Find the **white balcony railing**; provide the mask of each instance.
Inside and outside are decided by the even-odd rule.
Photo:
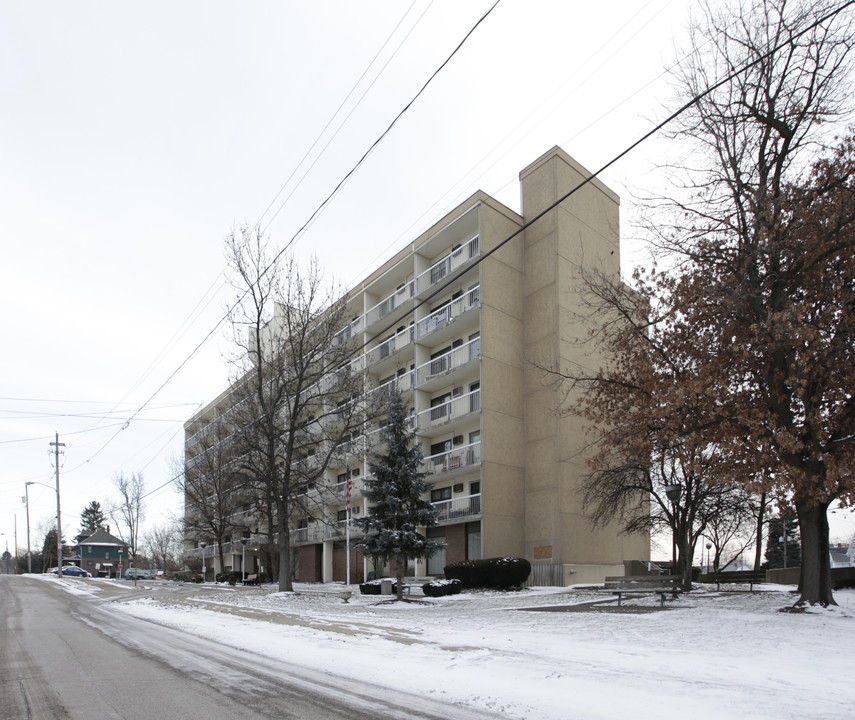
[[[422,432],[436,426],[442,425],[480,411],[480,389],[449,400],[420,412],[416,416],[416,432]]]
[[[365,328],[381,320],[389,315],[414,296],[414,282],[411,280],[402,286],[368,310],[365,314]]]
[[[411,327],[406,328],[369,351],[365,355],[366,359],[366,363],[369,367],[391,356],[395,353],[413,342],[415,337],[415,329],[412,325]]]
[[[479,464],[481,459],[481,441],[449,451],[424,458],[423,470],[429,476],[437,475],[454,471]]]
[[[431,503],[435,509],[438,522],[457,521],[476,516],[481,515],[481,494],[472,495]]]
[[[476,235],[464,244],[455,249],[416,278],[416,293],[419,294],[440,282],[479,254],[479,237]]]
[[[477,286],[461,297],[433,312],[416,324],[416,338],[420,339],[433,332],[445,326],[461,315],[475,308],[480,306],[480,286]]]
[[[447,373],[480,357],[480,337],[472,340],[437,357],[432,359],[416,368],[416,383],[420,385],[430,379]]]

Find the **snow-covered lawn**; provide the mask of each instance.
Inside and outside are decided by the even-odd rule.
[[[763,585],[760,592],[720,592],[704,586],[659,610],[658,598],[634,599],[618,611],[609,595],[583,588],[535,588],[512,593],[476,592],[428,600],[429,604],[378,604],[379,596],[360,596],[357,586],[348,604],[339,597],[342,585],[297,585],[295,593],[276,593],[268,587],[248,588],[207,585],[188,595],[132,599],[110,607],[256,652],[261,663],[268,656],[418,694],[427,694],[492,710],[504,717],[549,720],[612,718],[690,718],[694,720],[733,718],[847,718],[855,716],[855,684],[848,678],[855,659],[855,590],[836,592],[839,607],[799,613],[778,612],[794,602],[791,587]],[[573,605],[572,610],[523,610]],[[592,609],[587,602],[606,602],[606,609]]]

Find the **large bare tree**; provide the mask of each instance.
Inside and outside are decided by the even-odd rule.
[[[279,591],[292,590],[291,520],[313,511],[307,504],[317,486],[322,484],[326,470],[345,442],[362,433],[364,418],[362,403],[363,377],[351,345],[342,341],[339,331],[347,325],[346,298],[326,282],[316,259],[302,268],[293,257],[270,252],[265,237],[258,231],[245,229],[230,236],[227,245],[233,280],[240,300],[234,307],[231,318],[239,353],[235,361],[233,413],[240,472],[258,488],[261,507],[268,519],[268,536],[275,538]]]
[[[145,485],[142,473],[133,473],[128,477],[121,472],[113,477],[113,483],[119,494],[118,500],[114,501],[109,514],[116,524],[116,530],[119,538],[129,545],[132,559],[138,550],[140,528],[145,516]]]
[[[847,161],[841,156],[807,178],[805,173],[830,136],[827,125],[850,110],[849,91],[850,51],[855,41],[852,10],[832,1],[755,0],[749,3],[708,4],[693,31],[689,58],[675,74],[681,101],[703,95],[680,119],[673,138],[689,150],[692,161],[681,166],[686,193],[662,206],[670,215],[659,217],[655,232],[660,244],[683,257],[682,276],[673,294],[682,332],[700,329],[714,338],[715,354],[698,367],[698,384],[706,389],[711,435],[751,491],[789,491],[797,508],[804,545],[800,602],[832,603],[828,551],[827,505],[848,494],[841,462],[847,456],[852,380],[837,368],[850,365],[849,350],[840,339],[848,336],[849,270],[838,259],[852,255],[846,200],[852,196]]]
[[[232,435],[234,427],[229,417],[220,415],[209,422],[207,418],[199,420],[194,445],[197,451],[191,458],[187,459],[176,476],[175,482],[185,499],[184,529],[187,536],[214,543],[220,560],[220,567],[224,568],[224,545],[235,532],[244,533],[256,524],[243,509],[255,506],[255,489],[247,476],[242,472],[239,458],[240,446],[234,442]]]

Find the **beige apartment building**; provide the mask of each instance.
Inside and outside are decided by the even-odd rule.
[[[410,569],[418,575],[441,575],[447,562],[499,556],[523,556],[533,563],[537,583],[564,584],[601,581],[605,575],[623,574],[624,562],[650,560],[649,535],[622,535],[618,524],[595,530],[584,512],[579,491],[581,479],[586,474],[585,447],[590,440],[581,417],[565,410],[572,401],[539,367],[598,367],[604,360],[584,341],[588,328],[581,306],[580,268],[596,269],[619,278],[619,197],[598,180],[591,181],[553,209],[538,217],[589,173],[557,146],[520,172],[522,216],[482,192],[477,192],[351,289],[348,298],[350,324],[340,330],[342,341],[352,337],[367,344],[355,363],[364,376],[366,392],[394,383],[410,405],[439,524],[427,532],[446,541],[446,551]],[[348,468],[352,476],[351,509],[354,519],[369,511],[362,489],[367,470],[368,438],[354,438],[324,475],[324,486],[312,488],[323,510],[294,520],[291,540],[296,559],[298,581],[345,580],[345,533],[356,539],[360,532],[354,524],[347,529],[345,488]],[[255,533],[244,546],[236,540],[225,547],[227,568],[240,569],[245,555],[247,572],[260,570]],[[186,458],[191,465],[201,424],[221,411],[225,394],[186,423]],[[351,581],[385,571],[351,554]],[[216,553],[208,548],[207,567],[214,565]]]

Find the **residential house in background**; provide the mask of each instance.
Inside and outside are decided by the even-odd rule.
[[[129,558],[129,545],[120,539],[113,536],[105,529],[99,529],[92,534],[78,543],[75,549],[74,562],[95,577],[120,577],[122,572],[120,565],[127,569]]]

